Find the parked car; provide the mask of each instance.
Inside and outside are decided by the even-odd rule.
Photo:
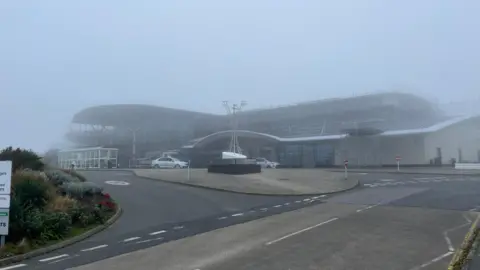
[[[152,168],[184,168],[188,167],[188,162],[181,161],[177,159],[170,157],[162,157],[160,158],[159,158],[152,160],[151,165]]]
[[[261,166],[263,168],[276,168],[276,167],[278,163],[274,162],[272,162],[264,158],[256,158],[255,161],[256,164]]]

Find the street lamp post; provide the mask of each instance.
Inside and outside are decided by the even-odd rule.
[[[232,134],[229,147],[229,151],[235,153],[242,154],[242,151],[239,145],[238,139],[237,135],[238,123],[237,113],[239,112],[247,105],[246,101],[241,101],[241,103],[239,104],[235,104],[229,105],[228,101],[223,101],[223,104],[225,108],[227,113],[231,118],[231,124]]]

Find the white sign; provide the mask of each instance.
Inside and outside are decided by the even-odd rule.
[[[0,195],[10,195],[11,191],[11,182],[12,162],[10,161],[0,161]]]
[[[0,208],[10,208],[10,199],[11,199],[10,195],[0,195]]]
[[[0,235],[8,235],[9,229],[9,209],[0,209]]]

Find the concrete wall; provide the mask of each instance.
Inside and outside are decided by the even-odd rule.
[[[461,150],[461,157],[463,162],[479,162],[480,140],[480,126],[478,120],[472,119],[441,130],[437,132],[428,134],[425,141],[425,152],[427,160],[435,158],[437,155],[437,148],[441,148],[442,158],[442,164],[450,164],[450,159],[454,157],[458,163],[460,160],[459,150]]]

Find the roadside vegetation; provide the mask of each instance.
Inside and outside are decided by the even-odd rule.
[[[52,244],[61,240],[78,235],[107,221],[116,212],[117,206],[108,193],[103,192],[101,188],[74,171],[64,170],[47,166],[43,162],[40,156],[29,150],[9,147],[0,151],[0,160],[11,160],[13,164],[12,169],[12,185],[9,227],[9,234],[6,238],[6,246],[0,250],[0,258],[26,253],[34,249]]]

